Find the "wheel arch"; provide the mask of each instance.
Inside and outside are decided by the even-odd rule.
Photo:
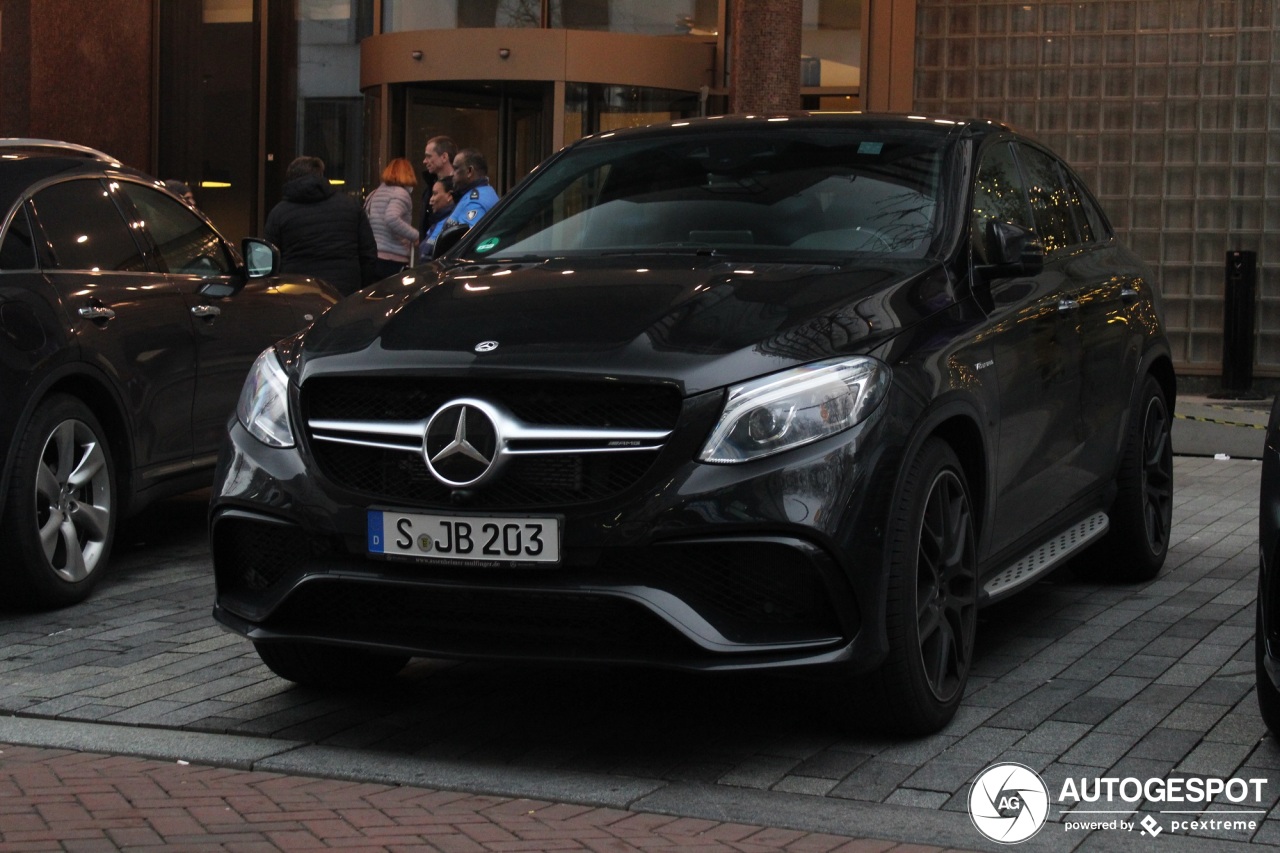
[[[987,452],[981,429],[975,420],[957,412],[933,428],[932,434],[947,442],[955,453],[962,467],[974,507],[974,519],[980,536],[987,526],[985,522],[988,502],[987,488],[989,479],[987,461]]]
[[[117,395],[106,380],[82,364],[69,365],[45,378],[31,396],[18,418],[15,436],[21,436],[27,428],[36,409],[53,395],[66,394],[79,400],[91,410],[104,430],[115,467],[117,482],[117,498],[127,513],[133,498],[133,453],[129,437],[131,433],[125,411]],[[0,517],[4,512],[4,505],[9,491],[13,460],[19,442],[15,440],[10,446],[0,482]]]
[[[904,470],[907,461],[913,458],[928,439],[936,437],[947,443],[956,454],[963,471],[973,507],[975,528],[980,542],[988,528],[990,468],[990,452],[986,435],[982,427],[983,419],[973,402],[962,398],[952,397],[933,408],[924,415],[903,452]],[[894,495],[902,485],[895,482]]]
[[[1176,400],[1176,377],[1171,360],[1167,354],[1160,353],[1149,360],[1145,368],[1145,373],[1154,377],[1159,384],[1171,413],[1174,411]],[[1141,383],[1136,381],[1135,386],[1140,387]]]

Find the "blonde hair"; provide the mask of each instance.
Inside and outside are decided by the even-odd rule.
[[[413,166],[407,158],[399,157],[390,161],[382,172],[381,181],[387,184],[412,188],[417,186],[418,178]]]

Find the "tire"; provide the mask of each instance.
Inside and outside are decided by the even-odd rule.
[[[1263,591],[1260,573],[1256,603],[1255,642],[1256,690],[1258,706],[1262,719],[1273,736],[1280,737],[1280,692],[1265,669],[1264,662],[1266,654],[1265,645],[1265,637],[1266,629],[1263,616]]]
[[[1073,570],[1080,576],[1094,580],[1110,580],[1131,583],[1147,581],[1157,577],[1166,559],[1172,526],[1173,484],[1173,459],[1171,439],[1172,416],[1162,389],[1154,377],[1148,375],[1144,380],[1138,403],[1132,415],[1124,452],[1117,478],[1118,493],[1110,511],[1110,529],[1101,542],[1072,563]]]
[[[19,441],[6,502],[5,518],[0,523],[0,539],[17,553],[5,578],[17,602],[34,607],[64,607],[87,599],[106,569],[118,516],[114,461],[102,427],[90,408],[70,395],[55,395],[39,404]]]
[[[358,686],[368,686],[389,680],[402,670],[409,660],[409,656],[381,654],[363,650],[297,641],[254,642],[255,649],[263,663],[277,676],[302,685],[326,688]]]
[[[920,735],[938,731],[952,719],[962,699],[973,657],[977,606],[976,544],[972,505],[964,472],[952,448],[936,437],[927,441],[912,461],[893,500],[888,539],[889,556],[886,622],[890,649],[888,657],[864,693],[864,711],[870,702],[879,708],[872,713],[881,728],[905,734]]]

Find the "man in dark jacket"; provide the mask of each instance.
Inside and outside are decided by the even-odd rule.
[[[347,296],[374,280],[377,249],[371,226],[361,205],[353,199],[337,192],[324,177],[324,163],[320,158],[305,156],[293,160],[286,169],[283,199],[268,213],[264,236],[280,250],[282,258],[281,271],[308,275],[323,279]]]

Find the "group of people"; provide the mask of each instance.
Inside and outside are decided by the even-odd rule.
[[[292,161],[286,170],[283,198],[268,214],[264,236],[282,252],[281,271],[321,277],[347,295],[377,280],[396,274],[412,261],[415,252],[420,259],[430,258],[441,233],[456,226],[471,228],[499,198],[489,183],[486,158],[475,148],[459,149],[449,137],[435,136],[426,143],[423,165],[427,184],[423,215],[418,229],[412,224],[413,192],[419,183],[416,171],[407,158],[393,158],[383,170],[380,185],[368,195],[363,206],[333,188],[324,175],[324,163],[320,158],[303,156]]]

